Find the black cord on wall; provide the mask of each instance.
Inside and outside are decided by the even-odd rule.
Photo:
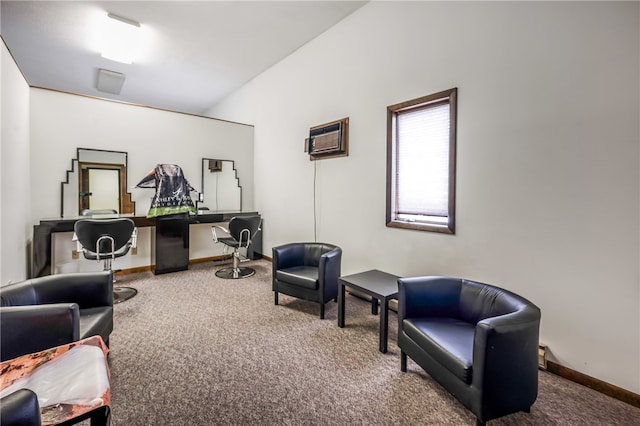
[[[313,192],[313,205],[314,227],[314,242],[317,242],[317,219],[316,204],[316,200],[317,194],[316,196],[317,174],[317,161],[314,161],[314,171]]]

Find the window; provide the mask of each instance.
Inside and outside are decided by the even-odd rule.
[[[456,106],[457,88],[387,107],[387,203],[386,216],[387,226],[455,234],[455,174],[456,142]]]

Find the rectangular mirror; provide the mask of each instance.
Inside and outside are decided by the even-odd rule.
[[[202,199],[199,203],[198,210],[222,211],[242,211],[242,191],[234,164],[233,160],[226,160],[203,158],[202,163]]]

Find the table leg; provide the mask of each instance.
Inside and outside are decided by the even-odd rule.
[[[373,315],[377,315],[378,313],[378,308],[379,302],[378,304],[378,299],[372,296],[371,299],[372,310],[371,311]]]
[[[342,329],[345,325],[345,285],[339,282],[338,285],[338,326]]]
[[[380,309],[380,341],[379,346],[380,352],[385,353],[387,352],[388,328],[388,307],[389,301],[386,299],[382,299]]]
[[[103,406],[95,411],[90,418],[90,426],[109,426],[111,423],[111,415],[109,406]]]

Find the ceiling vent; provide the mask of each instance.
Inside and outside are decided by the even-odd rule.
[[[103,92],[117,95],[120,94],[125,78],[124,74],[112,71],[101,69],[98,70],[97,86],[96,86],[98,90]]]

